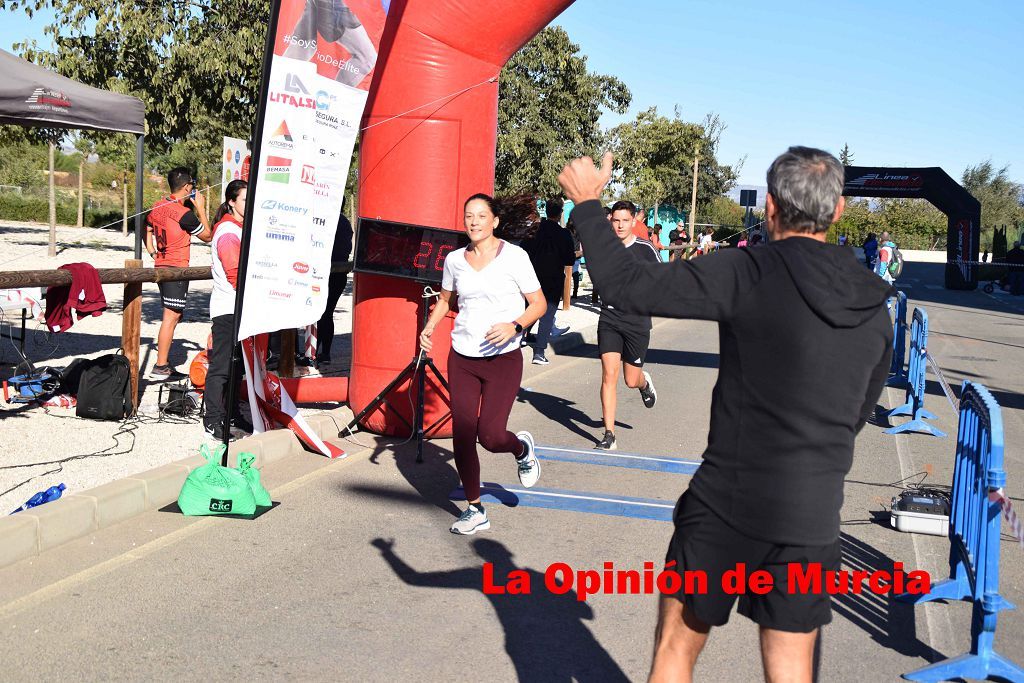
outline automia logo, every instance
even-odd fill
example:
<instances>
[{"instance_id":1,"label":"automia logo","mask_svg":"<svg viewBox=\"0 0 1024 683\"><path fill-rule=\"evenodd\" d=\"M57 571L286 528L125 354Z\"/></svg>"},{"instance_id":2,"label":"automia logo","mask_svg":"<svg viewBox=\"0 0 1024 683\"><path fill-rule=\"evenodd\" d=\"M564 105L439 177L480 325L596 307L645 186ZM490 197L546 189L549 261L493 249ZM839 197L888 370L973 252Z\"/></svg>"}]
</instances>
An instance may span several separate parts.
<instances>
[{"instance_id":1,"label":"automia logo","mask_svg":"<svg viewBox=\"0 0 1024 683\"><path fill-rule=\"evenodd\" d=\"M286 121L282 120L268 142L268 147L284 151L292 151L294 147L293 139Z\"/></svg>"},{"instance_id":2,"label":"automia logo","mask_svg":"<svg viewBox=\"0 0 1024 683\"><path fill-rule=\"evenodd\" d=\"M266 170L266 179L271 182L282 183L289 183L290 179L290 173L292 160L286 157L272 156L268 156Z\"/></svg>"},{"instance_id":3,"label":"automia logo","mask_svg":"<svg viewBox=\"0 0 1024 683\"><path fill-rule=\"evenodd\" d=\"M305 263L301 262L295 262L292 267L295 272L302 274L308 273L310 269L309 265Z\"/></svg>"},{"instance_id":4,"label":"automia logo","mask_svg":"<svg viewBox=\"0 0 1024 683\"><path fill-rule=\"evenodd\" d=\"M310 209L307 208L274 200L269 200L263 200L260 208L264 210L298 214L301 215L306 215Z\"/></svg>"}]
</instances>

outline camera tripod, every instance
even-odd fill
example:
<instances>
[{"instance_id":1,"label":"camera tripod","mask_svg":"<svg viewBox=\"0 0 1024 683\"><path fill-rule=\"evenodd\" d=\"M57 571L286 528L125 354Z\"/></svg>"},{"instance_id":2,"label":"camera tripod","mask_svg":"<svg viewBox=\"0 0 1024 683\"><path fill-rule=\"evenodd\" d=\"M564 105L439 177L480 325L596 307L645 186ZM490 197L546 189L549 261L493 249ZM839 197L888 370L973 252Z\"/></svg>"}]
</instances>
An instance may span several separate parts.
<instances>
[{"instance_id":1,"label":"camera tripod","mask_svg":"<svg viewBox=\"0 0 1024 683\"><path fill-rule=\"evenodd\" d=\"M423 423L425 407L424 402L427 371L431 371L450 396L449 384L425 350L419 347L417 353L389 384L381 390L371 402L358 413L339 436L351 431L365 416L382 407L389 409L409 428L417 443L417 463L423 463L423 443L425 435L451 416L450 410L425 428ZM395 409L387 396L404 383L410 379L410 388L415 382L417 397L412 422L404 418L401 412ZM424 285L423 290L423 311L417 328L416 343L419 344L419 337L429 318L430 300L439 297L439 293L433 290L430 285Z\"/></svg>"}]
</instances>

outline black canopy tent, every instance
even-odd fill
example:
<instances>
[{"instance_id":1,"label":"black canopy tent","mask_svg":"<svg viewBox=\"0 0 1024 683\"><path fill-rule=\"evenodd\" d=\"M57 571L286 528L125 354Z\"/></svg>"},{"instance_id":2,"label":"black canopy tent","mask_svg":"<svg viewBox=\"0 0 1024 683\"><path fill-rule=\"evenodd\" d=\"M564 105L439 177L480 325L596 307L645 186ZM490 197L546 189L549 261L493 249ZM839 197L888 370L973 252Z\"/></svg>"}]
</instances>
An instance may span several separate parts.
<instances>
[{"instance_id":1,"label":"black canopy tent","mask_svg":"<svg viewBox=\"0 0 1024 683\"><path fill-rule=\"evenodd\" d=\"M141 258L142 243L143 159L145 124L145 105L138 98L110 92L79 83L20 58L0 49L0 123L30 127L80 129L136 134L136 175L135 258ZM55 255L55 226L51 211L50 240L50 255ZM50 188L52 198L53 176L51 144Z\"/></svg>"}]
</instances>

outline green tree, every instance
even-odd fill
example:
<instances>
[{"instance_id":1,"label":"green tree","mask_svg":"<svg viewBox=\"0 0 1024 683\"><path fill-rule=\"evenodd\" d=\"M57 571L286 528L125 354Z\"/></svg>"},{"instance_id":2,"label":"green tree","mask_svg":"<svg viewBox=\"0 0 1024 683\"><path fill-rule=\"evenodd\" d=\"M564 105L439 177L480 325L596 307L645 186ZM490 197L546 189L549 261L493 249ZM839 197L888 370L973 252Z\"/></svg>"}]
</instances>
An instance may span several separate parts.
<instances>
[{"instance_id":1,"label":"green tree","mask_svg":"<svg viewBox=\"0 0 1024 683\"><path fill-rule=\"evenodd\" d=\"M989 227L996 225L1015 225L1024 220L1024 207L1022 207L1022 194L1024 190L1020 184L1011 181L1008 176L1008 167L996 169L989 159L975 166L969 166L963 173L962 184L981 204L981 225Z\"/></svg>"},{"instance_id":2,"label":"green tree","mask_svg":"<svg viewBox=\"0 0 1024 683\"><path fill-rule=\"evenodd\" d=\"M603 109L624 114L632 97L624 83L614 77L588 71L586 57L561 27L547 27L514 55L502 70L499 89L498 132L496 167L496 189L499 193L534 192L544 196L560 192L556 177L568 160L583 155L597 155L603 140L599 122Z\"/></svg>"},{"instance_id":3,"label":"green tree","mask_svg":"<svg viewBox=\"0 0 1024 683\"><path fill-rule=\"evenodd\" d=\"M687 208L691 202L694 154L699 155L697 194L698 215L704 215L710 211L718 198L730 189L735 181L736 173L732 167L720 163L716 157L720 137L724 127L717 115L708 115L700 124L684 121L677 107L671 118L659 115L655 106L639 113L634 121L616 126L609 133L612 148L616 154L617 177L627 198L649 209L663 203L679 208Z\"/></svg>"},{"instance_id":4,"label":"green tree","mask_svg":"<svg viewBox=\"0 0 1024 683\"><path fill-rule=\"evenodd\" d=\"M843 166L849 166L853 165L854 161L854 154L850 150L848 143L844 143L844 145L840 152L839 159Z\"/></svg>"}]
</instances>

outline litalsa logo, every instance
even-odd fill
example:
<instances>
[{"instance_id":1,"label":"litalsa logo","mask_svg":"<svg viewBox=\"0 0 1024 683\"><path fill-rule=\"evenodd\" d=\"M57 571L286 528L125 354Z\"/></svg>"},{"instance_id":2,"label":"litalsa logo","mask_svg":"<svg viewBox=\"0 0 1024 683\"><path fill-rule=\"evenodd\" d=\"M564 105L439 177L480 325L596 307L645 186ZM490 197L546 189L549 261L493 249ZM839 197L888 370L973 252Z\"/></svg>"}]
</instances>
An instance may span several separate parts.
<instances>
[{"instance_id":1,"label":"litalsa logo","mask_svg":"<svg viewBox=\"0 0 1024 683\"><path fill-rule=\"evenodd\" d=\"M232 500L224 500L211 498L209 507L209 511L212 512L224 513L231 512L232 508Z\"/></svg>"},{"instance_id":2,"label":"litalsa logo","mask_svg":"<svg viewBox=\"0 0 1024 683\"><path fill-rule=\"evenodd\" d=\"M274 200L268 200L263 201L261 204L261 209L265 210L299 214L304 215L308 214L309 209L307 208Z\"/></svg>"},{"instance_id":3,"label":"litalsa logo","mask_svg":"<svg viewBox=\"0 0 1024 683\"><path fill-rule=\"evenodd\" d=\"M309 265L305 263L301 262L294 262L293 265L293 270L298 273L303 274L309 272Z\"/></svg>"}]
</instances>

